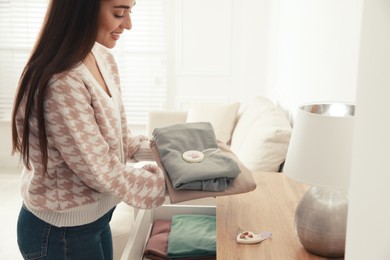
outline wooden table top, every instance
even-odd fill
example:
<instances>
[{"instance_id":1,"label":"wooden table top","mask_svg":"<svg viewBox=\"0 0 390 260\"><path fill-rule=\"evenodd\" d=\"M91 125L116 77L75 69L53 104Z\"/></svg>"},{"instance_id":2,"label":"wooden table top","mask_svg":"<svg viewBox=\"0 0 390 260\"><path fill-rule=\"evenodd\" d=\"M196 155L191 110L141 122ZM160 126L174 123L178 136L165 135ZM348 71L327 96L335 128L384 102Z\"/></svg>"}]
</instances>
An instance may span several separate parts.
<instances>
[{"instance_id":1,"label":"wooden table top","mask_svg":"<svg viewBox=\"0 0 390 260\"><path fill-rule=\"evenodd\" d=\"M305 260L344 259L342 258L326 258L317 256L310 253L305 250L300 243L296 235L294 225L294 219L296 206L304 193L309 187L289 179L282 173L268 172L255 172L254 177L257 184L257 189L249 193L227 196L217 197L216 201L217 237L217 260L250 260L254 259L277 260ZM272 232L272 238L264 241L258 244L238 244L236 241L236 235L244 231L251 231L257 233L264 231Z\"/></svg>"}]
</instances>

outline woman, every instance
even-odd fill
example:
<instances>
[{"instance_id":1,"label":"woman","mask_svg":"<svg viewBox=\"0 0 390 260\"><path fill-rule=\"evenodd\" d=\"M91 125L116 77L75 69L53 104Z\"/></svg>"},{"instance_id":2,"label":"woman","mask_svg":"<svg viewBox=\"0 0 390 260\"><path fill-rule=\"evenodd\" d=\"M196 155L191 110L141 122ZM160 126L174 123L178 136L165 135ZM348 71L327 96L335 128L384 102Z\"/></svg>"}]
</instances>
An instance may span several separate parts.
<instances>
[{"instance_id":1,"label":"woman","mask_svg":"<svg viewBox=\"0 0 390 260\"><path fill-rule=\"evenodd\" d=\"M147 165L139 170L125 165L127 161L153 160L147 138L142 136L133 136L128 129L121 96L117 66L108 49L114 47L124 30L130 30L132 26L130 14L135 0L51 0L42 29L30 58L22 74L15 100L12 120L13 140L13 152L19 152L24 165L21 181L21 190L23 202L18 221L18 244L24 259L112 259L112 242L109 222L115 206L121 201L138 208L151 208L160 206L163 202L165 193L164 177L161 169L154 165Z\"/></svg>"}]
</instances>

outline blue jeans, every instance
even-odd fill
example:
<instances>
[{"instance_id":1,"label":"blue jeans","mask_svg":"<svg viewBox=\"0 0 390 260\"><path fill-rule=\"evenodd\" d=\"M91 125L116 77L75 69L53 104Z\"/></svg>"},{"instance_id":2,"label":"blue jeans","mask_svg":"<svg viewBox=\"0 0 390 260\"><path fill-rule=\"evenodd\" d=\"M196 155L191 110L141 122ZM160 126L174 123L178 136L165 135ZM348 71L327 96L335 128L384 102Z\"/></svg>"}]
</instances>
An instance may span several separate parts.
<instances>
[{"instance_id":1,"label":"blue jeans","mask_svg":"<svg viewBox=\"0 0 390 260\"><path fill-rule=\"evenodd\" d=\"M47 223L38 218L29 211L23 205L19 214L17 226L17 237L19 249L22 254L24 259L40 259L71 260L113 260L113 251L111 231L109 225L114 209L111 210L103 216L94 222L84 225L72 227L57 227Z\"/></svg>"}]
</instances>

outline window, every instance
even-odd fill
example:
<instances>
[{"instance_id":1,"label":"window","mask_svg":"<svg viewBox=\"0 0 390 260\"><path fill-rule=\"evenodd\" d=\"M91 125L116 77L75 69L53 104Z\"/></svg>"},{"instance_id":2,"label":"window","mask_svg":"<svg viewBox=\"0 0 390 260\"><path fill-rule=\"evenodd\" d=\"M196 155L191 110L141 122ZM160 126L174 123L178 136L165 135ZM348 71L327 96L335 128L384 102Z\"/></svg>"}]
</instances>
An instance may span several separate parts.
<instances>
[{"instance_id":1,"label":"window","mask_svg":"<svg viewBox=\"0 0 390 260\"><path fill-rule=\"evenodd\" d=\"M46 1L28 0L24 1L10 0L6 1L2 0L0 3L0 33L1 37L0 42L0 120L5 121L9 121L11 117L12 107L15 91L20 75L29 55L30 51L39 32L40 26L43 20L47 5Z\"/></svg>"},{"instance_id":2,"label":"window","mask_svg":"<svg viewBox=\"0 0 390 260\"><path fill-rule=\"evenodd\" d=\"M165 43L164 0L143 0L137 2L132 14L133 28L130 32L125 32L122 36L116 47L112 50L116 58L120 70L122 90L129 124L138 125L146 124L147 112L152 109L162 109L166 99L166 52ZM47 8L48 0L0 0L0 33L1 37L0 44L0 121L10 121L14 96L19 77L28 58L37 36Z\"/></svg>"},{"instance_id":3,"label":"window","mask_svg":"<svg viewBox=\"0 0 390 260\"><path fill-rule=\"evenodd\" d=\"M133 9L132 17L133 27L130 31L126 31L118 42L117 46L113 49L120 72L123 97L126 109L129 124L146 124L147 114L148 110L158 110L163 108L165 103L167 90L166 77L166 57L167 53L165 45L165 29L164 0L143 0L138 2Z\"/></svg>"}]
</instances>

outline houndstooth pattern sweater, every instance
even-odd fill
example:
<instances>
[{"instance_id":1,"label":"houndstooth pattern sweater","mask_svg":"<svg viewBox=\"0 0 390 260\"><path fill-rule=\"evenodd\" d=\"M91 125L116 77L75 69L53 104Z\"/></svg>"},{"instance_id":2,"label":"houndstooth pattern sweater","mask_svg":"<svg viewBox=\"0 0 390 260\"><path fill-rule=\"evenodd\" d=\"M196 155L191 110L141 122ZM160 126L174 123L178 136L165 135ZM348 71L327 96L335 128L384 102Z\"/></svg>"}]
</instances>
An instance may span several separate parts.
<instances>
[{"instance_id":1,"label":"houndstooth pattern sweater","mask_svg":"<svg viewBox=\"0 0 390 260\"><path fill-rule=\"evenodd\" d=\"M147 165L142 168L134 168L125 164L129 161L149 160L153 159L147 138L142 136L133 136L127 127L126 118L122 101L117 66L111 53L103 46L96 43L92 50L99 68L111 94L111 97L100 87L85 65L81 63L71 70L56 75L50 80L44 102L44 111L48 141L48 165L47 172L43 171L39 147L37 122L34 116L30 119L30 154L32 170L23 169L21 179L21 192L25 207L35 215L45 221L56 226L74 226L86 224L95 221L121 201L138 208L151 208L159 206L163 203L165 194L165 183L162 171ZM16 123L19 137L23 130L24 102L18 110Z\"/></svg>"}]
</instances>

